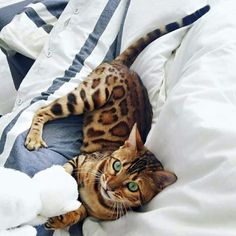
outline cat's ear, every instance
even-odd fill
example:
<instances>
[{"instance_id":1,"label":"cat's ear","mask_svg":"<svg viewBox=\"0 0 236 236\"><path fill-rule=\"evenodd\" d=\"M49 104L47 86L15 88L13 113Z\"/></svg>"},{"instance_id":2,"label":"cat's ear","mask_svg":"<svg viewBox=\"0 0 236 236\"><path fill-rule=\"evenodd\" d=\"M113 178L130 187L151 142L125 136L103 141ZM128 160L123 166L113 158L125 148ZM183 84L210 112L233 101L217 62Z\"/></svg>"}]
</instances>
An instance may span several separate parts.
<instances>
[{"instance_id":1,"label":"cat's ear","mask_svg":"<svg viewBox=\"0 0 236 236\"><path fill-rule=\"evenodd\" d=\"M161 170L154 172L155 177L154 175L154 180L156 184L159 189L163 189L168 186L174 183L177 179L176 175L174 173L164 170L159 171Z\"/></svg>"},{"instance_id":2,"label":"cat's ear","mask_svg":"<svg viewBox=\"0 0 236 236\"><path fill-rule=\"evenodd\" d=\"M144 146L144 145L141 138L139 131L137 127L137 123L136 122L133 126L133 127L130 133L129 137L125 142L125 146L128 147L132 147L137 150L142 150Z\"/></svg>"}]
</instances>

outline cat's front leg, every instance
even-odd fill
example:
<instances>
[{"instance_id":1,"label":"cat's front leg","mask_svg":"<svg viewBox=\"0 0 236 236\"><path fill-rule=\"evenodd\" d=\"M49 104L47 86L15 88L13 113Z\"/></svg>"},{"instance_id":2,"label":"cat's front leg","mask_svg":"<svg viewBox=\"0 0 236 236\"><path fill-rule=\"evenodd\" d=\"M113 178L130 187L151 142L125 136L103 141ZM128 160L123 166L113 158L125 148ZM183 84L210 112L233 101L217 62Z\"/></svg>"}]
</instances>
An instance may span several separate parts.
<instances>
[{"instance_id":1,"label":"cat's front leg","mask_svg":"<svg viewBox=\"0 0 236 236\"><path fill-rule=\"evenodd\" d=\"M31 127L25 141L25 145L28 150L37 150L42 147L47 147L47 146L42 137L43 129L43 127L46 122L54 120L60 118L64 118L72 114L78 115L82 113L83 113L83 103L82 106L80 100L76 100L77 95L76 95L75 91L72 91L72 92L56 100L50 104L36 111L32 121Z\"/></svg>"},{"instance_id":2,"label":"cat's front leg","mask_svg":"<svg viewBox=\"0 0 236 236\"><path fill-rule=\"evenodd\" d=\"M96 69L94 74L89 77L74 90L68 94L56 100L50 104L38 110L34 116L31 127L26 139L25 144L26 148L29 150L39 149L41 147L47 147L46 143L43 141L42 136L43 127L46 122L54 120L60 118L64 118L70 115L79 115L85 112L90 112L103 106L107 102L113 91L113 84L104 76L100 78L97 78Z\"/></svg>"},{"instance_id":3,"label":"cat's front leg","mask_svg":"<svg viewBox=\"0 0 236 236\"><path fill-rule=\"evenodd\" d=\"M87 216L87 212L85 207L83 206L85 205L81 205L77 210L67 213L63 215L50 218L49 219L44 225L46 229L51 230L62 229L75 224L82 220Z\"/></svg>"},{"instance_id":4,"label":"cat's front leg","mask_svg":"<svg viewBox=\"0 0 236 236\"><path fill-rule=\"evenodd\" d=\"M25 141L25 146L26 146L28 150L37 150L41 147L47 147L47 145L44 141L42 137L42 133L44 124L51 118L47 111L47 107L46 107L38 110L35 114L32 122L31 127Z\"/></svg>"}]
</instances>

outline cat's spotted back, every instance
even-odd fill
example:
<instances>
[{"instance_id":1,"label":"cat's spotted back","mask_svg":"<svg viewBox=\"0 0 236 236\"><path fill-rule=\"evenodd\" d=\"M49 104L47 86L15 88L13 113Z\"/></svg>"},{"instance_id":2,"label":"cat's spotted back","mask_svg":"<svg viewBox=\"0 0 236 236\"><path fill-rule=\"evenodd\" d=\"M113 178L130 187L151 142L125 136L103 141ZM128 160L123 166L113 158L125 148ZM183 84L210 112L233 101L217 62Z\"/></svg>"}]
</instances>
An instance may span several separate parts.
<instances>
[{"instance_id":1,"label":"cat's spotted back","mask_svg":"<svg viewBox=\"0 0 236 236\"><path fill-rule=\"evenodd\" d=\"M143 140L145 140L149 130L150 130L152 117L152 108L149 102L147 92L137 74L122 65L113 63L112 64L104 63L88 76L92 80L91 84L86 80L83 84L82 95L85 102L90 100L83 91L96 89L93 94L91 103L87 102L87 107L92 106L94 110L90 112L86 112L84 118L84 125L83 129L84 137L84 142L81 151L90 152L101 150L115 150L124 143L124 140L128 137L134 123L137 122L139 130L141 131ZM105 104L101 103L101 96L105 96ZM89 89L88 86L92 86Z\"/></svg>"}]
</instances>

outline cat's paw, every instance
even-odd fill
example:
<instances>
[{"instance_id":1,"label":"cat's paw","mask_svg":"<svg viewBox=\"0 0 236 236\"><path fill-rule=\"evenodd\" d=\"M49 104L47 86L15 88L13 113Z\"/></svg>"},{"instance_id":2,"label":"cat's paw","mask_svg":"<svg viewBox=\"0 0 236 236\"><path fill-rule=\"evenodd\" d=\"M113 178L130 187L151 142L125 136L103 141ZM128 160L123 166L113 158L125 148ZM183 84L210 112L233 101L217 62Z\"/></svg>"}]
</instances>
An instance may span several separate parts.
<instances>
[{"instance_id":1,"label":"cat's paw","mask_svg":"<svg viewBox=\"0 0 236 236\"><path fill-rule=\"evenodd\" d=\"M63 216L55 216L57 217L52 217L48 219L48 220L44 225L44 227L48 230L52 230L61 229L66 227L66 225L64 225L63 220Z\"/></svg>"},{"instance_id":2,"label":"cat's paw","mask_svg":"<svg viewBox=\"0 0 236 236\"><path fill-rule=\"evenodd\" d=\"M32 151L30 150L37 150L42 147L47 147L47 144L43 141L42 137L39 134L33 133L32 132L28 134L25 142L25 146L28 150Z\"/></svg>"},{"instance_id":3,"label":"cat's paw","mask_svg":"<svg viewBox=\"0 0 236 236\"><path fill-rule=\"evenodd\" d=\"M49 218L47 222L44 224L45 228L49 230L62 229L75 224L82 220L87 216L87 212L85 207L82 204L77 210L69 212L63 215L58 216Z\"/></svg>"},{"instance_id":4,"label":"cat's paw","mask_svg":"<svg viewBox=\"0 0 236 236\"><path fill-rule=\"evenodd\" d=\"M64 215L58 216L49 218L47 222L44 225L44 226L47 230L51 230L62 229L72 225L78 222L78 219L73 219L73 218L70 214L66 214Z\"/></svg>"}]
</instances>

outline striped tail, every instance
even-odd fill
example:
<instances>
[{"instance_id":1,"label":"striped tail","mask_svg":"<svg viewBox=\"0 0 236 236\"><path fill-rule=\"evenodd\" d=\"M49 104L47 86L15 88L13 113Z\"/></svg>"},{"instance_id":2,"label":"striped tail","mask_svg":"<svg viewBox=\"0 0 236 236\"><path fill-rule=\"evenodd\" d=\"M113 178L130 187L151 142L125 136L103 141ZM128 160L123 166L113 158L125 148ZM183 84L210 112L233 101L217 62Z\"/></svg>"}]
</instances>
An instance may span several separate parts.
<instances>
[{"instance_id":1,"label":"striped tail","mask_svg":"<svg viewBox=\"0 0 236 236\"><path fill-rule=\"evenodd\" d=\"M207 5L202 8L191 14L186 16L180 20L166 25L165 26L158 29L156 29L150 32L146 35L144 37L140 38L130 46L122 53L113 60L113 63L117 63L125 65L128 67L130 67L141 52L147 46L155 40L168 33L176 30L182 27L190 25L196 21L200 18L210 10L210 7L211 6Z\"/></svg>"}]
</instances>

